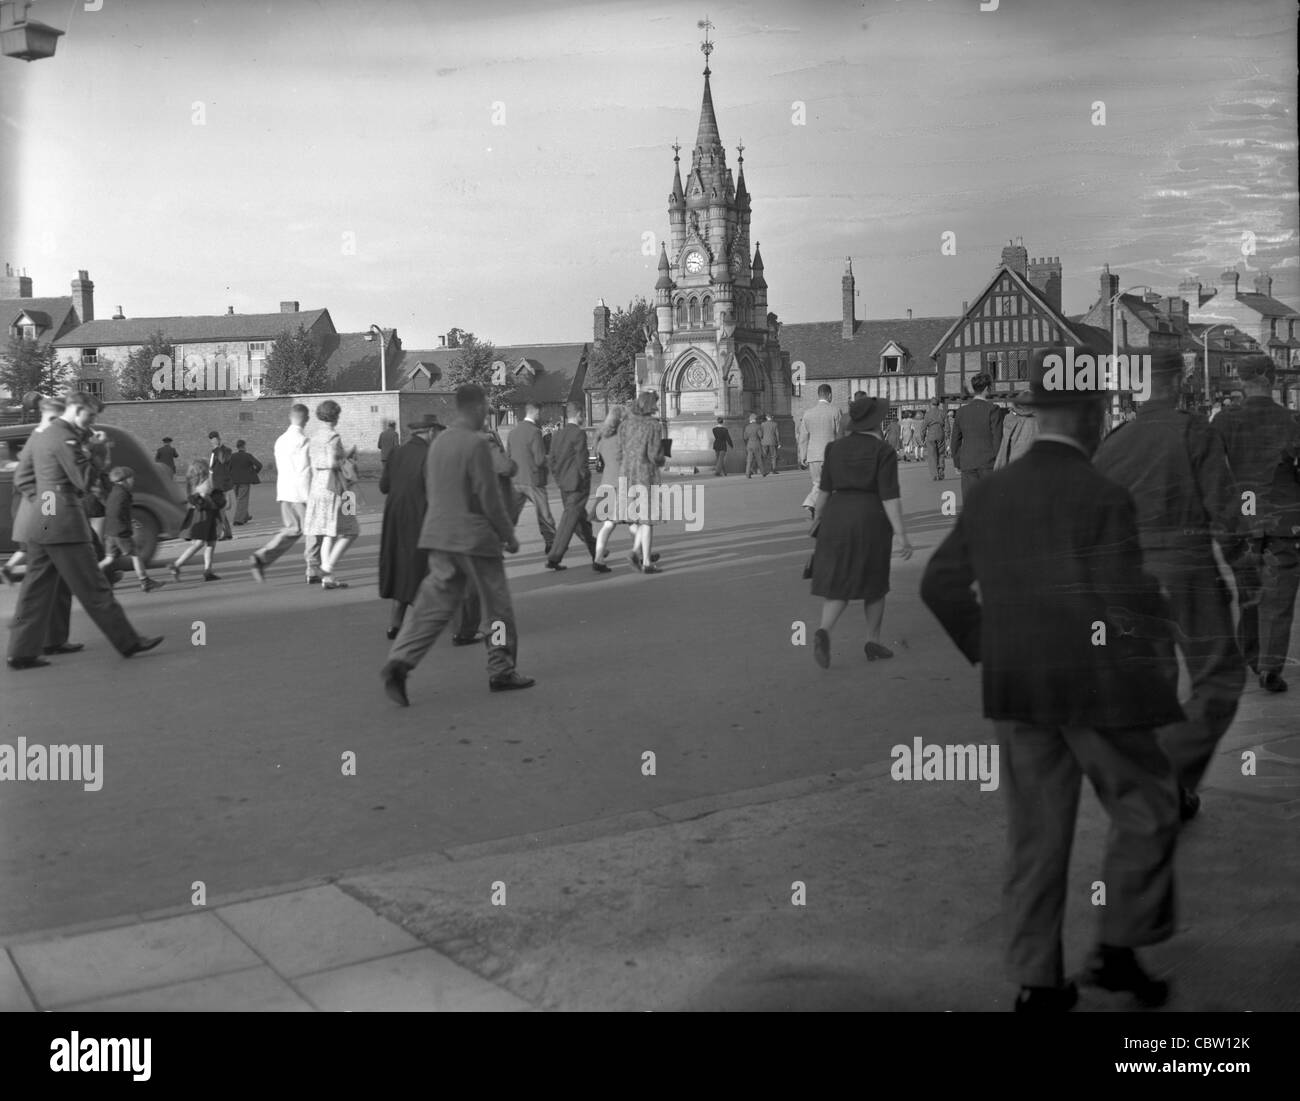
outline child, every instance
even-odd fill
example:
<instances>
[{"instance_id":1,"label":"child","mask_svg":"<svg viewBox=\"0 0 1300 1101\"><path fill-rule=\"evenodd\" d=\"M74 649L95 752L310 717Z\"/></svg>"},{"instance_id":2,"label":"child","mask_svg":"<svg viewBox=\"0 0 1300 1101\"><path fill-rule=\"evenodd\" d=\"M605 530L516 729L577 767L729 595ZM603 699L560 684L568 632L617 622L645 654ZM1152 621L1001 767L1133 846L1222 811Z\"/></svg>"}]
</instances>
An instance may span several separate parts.
<instances>
[{"instance_id":1,"label":"child","mask_svg":"<svg viewBox=\"0 0 1300 1101\"><path fill-rule=\"evenodd\" d=\"M178 557L169 569L175 581L181 580L181 567L202 547L204 557L203 581L214 581L222 579L212 570L213 551L222 531L222 511L226 504L224 492L214 487L207 460L197 459L188 464L186 483L190 511L185 518L190 544Z\"/></svg>"},{"instance_id":2,"label":"child","mask_svg":"<svg viewBox=\"0 0 1300 1101\"><path fill-rule=\"evenodd\" d=\"M111 568L118 554L131 558L142 591L148 593L160 588L160 584L149 577L144 562L137 552L134 542L132 518L134 475L132 468L124 466L116 466L109 473L110 490L105 504L105 556L99 566L107 575L112 586Z\"/></svg>"},{"instance_id":3,"label":"child","mask_svg":"<svg viewBox=\"0 0 1300 1101\"><path fill-rule=\"evenodd\" d=\"M54 397L44 397L40 402L41 421L33 433L44 431L46 427L64 413L66 406L62 398ZM16 533L25 527L26 511L33 507L32 501L26 498L14 488L11 517L11 532ZM17 584L17 575L11 571L26 559L26 551L24 545L19 541L19 549L11 555L8 561L0 570L0 576L7 584ZM14 457L21 462L21 455Z\"/></svg>"}]
</instances>

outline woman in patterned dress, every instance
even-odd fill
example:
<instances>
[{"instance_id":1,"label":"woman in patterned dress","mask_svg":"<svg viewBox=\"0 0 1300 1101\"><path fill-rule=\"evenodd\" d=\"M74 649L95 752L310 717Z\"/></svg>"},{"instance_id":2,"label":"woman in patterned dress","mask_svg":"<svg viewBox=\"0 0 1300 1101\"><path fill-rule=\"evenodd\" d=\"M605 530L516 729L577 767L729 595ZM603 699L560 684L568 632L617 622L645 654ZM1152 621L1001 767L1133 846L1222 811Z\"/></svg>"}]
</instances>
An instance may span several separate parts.
<instances>
[{"instance_id":1,"label":"woman in patterned dress","mask_svg":"<svg viewBox=\"0 0 1300 1101\"><path fill-rule=\"evenodd\" d=\"M312 481L305 512L304 533L308 538L322 538L321 559L322 589L347 588L346 583L335 580L333 569L360 532L357 515L355 448L344 449L337 427L342 408L331 399L318 404L315 416L327 426L313 438L309 446Z\"/></svg>"}]
</instances>

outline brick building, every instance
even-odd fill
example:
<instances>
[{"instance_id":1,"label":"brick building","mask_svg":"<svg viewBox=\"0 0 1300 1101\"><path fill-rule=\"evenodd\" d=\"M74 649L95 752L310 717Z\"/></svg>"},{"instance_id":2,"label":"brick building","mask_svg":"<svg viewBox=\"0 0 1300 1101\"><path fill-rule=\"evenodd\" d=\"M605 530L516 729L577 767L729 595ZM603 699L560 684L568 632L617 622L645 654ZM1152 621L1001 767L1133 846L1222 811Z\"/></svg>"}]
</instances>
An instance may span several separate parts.
<instances>
[{"instance_id":1,"label":"brick building","mask_svg":"<svg viewBox=\"0 0 1300 1101\"><path fill-rule=\"evenodd\" d=\"M93 283L84 269L72 283L72 294L61 297L33 297L33 283L29 276L17 272L10 264L6 263L3 277L0 277L0 323L3 327L3 345L15 336L44 346L54 342L87 320L93 320ZM23 395L8 394L7 389L0 387L0 405L19 401Z\"/></svg>"}]
</instances>

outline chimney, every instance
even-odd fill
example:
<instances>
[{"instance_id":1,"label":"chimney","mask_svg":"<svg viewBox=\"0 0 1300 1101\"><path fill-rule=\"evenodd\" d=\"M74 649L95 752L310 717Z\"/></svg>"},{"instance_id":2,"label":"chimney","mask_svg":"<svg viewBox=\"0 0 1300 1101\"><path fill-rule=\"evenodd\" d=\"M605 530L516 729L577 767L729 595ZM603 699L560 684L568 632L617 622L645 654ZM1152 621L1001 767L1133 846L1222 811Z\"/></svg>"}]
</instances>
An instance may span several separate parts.
<instances>
[{"instance_id":1,"label":"chimney","mask_svg":"<svg viewBox=\"0 0 1300 1101\"><path fill-rule=\"evenodd\" d=\"M281 313L295 313L300 312L300 305L299 301L281 301L279 305L279 309Z\"/></svg>"},{"instance_id":2,"label":"chimney","mask_svg":"<svg viewBox=\"0 0 1300 1101\"><path fill-rule=\"evenodd\" d=\"M1271 297L1272 279L1270 274L1262 273L1256 277L1254 282L1256 294Z\"/></svg>"},{"instance_id":3,"label":"chimney","mask_svg":"<svg viewBox=\"0 0 1300 1101\"><path fill-rule=\"evenodd\" d=\"M1228 269L1223 272L1220 277L1221 281L1227 290L1230 298L1235 299L1238 294L1238 289L1239 273L1234 269Z\"/></svg>"},{"instance_id":4,"label":"chimney","mask_svg":"<svg viewBox=\"0 0 1300 1101\"><path fill-rule=\"evenodd\" d=\"M115 320L124 320L125 316L121 305L118 305L112 319Z\"/></svg>"},{"instance_id":5,"label":"chimney","mask_svg":"<svg viewBox=\"0 0 1300 1101\"><path fill-rule=\"evenodd\" d=\"M227 316L233 316L235 313L233 305L229 305L227 311Z\"/></svg>"},{"instance_id":6,"label":"chimney","mask_svg":"<svg viewBox=\"0 0 1300 1101\"><path fill-rule=\"evenodd\" d=\"M1179 295L1186 299L1198 309L1203 304L1202 285L1198 280L1193 278L1180 282L1178 289Z\"/></svg>"},{"instance_id":7,"label":"chimney","mask_svg":"<svg viewBox=\"0 0 1300 1101\"><path fill-rule=\"evenodd\" d=\"M1180 296L1168 296L1163 300L1160 311L1174 324L1175 328L1179 327L1186 328L1189 320L1189 303Z\"/></svg>"},{"instance_id":8,"label":"chimney","mask_svg":"<svg viewBox=\"0 0 1300 1101\"><path fill-rule=\"evenodd\" d=\"M856 325L855 308L855 280L851 265L851 257L847 257L846 262L846 269L842 279L842 340L853 340Z\"/></svg>"},{"instance_id":9,"label":"chimney","mask_svg":"<svg viewBox=\"0 0 1300 1101\"><path fill-rule=\"evenodd\" d=\"M907 312L907 319L910 321L913 317L913 310L909 307L906 312Z\"/></svg>"},{"instance_id":10,"label":"chimney","mask_svg":"<svg viewBox=\"0 0 1300 1101\"><path fill-rule=\"evenodd\" d=\"M80 321L84 323L94 320L93 282L89 279L88 272L83 269L78 271L78 278L72 281L72 305Z\"/></svg>"},{"instance_id":11,"label":"chimney","mask_svg":"<svg viewBox=\"0 0 1300 1101\"><path fill-rule=\"evenodd\" d=\"M446 334L440 334L438 338L440 348L446 348Z\"/></svg>"},{"instance_id":12,"label":"chimney","mask_svg":"<svg viewBox=\"0 0 1300 1101\"><path fill-rule=\"evenodd\" d=\"M1014 271L1022 277L1026 276L1028 261L1028 255L1023 243L1012 242L1001 250L1001 265Z\"/></svg>"},{"instance_id":13,"label":"chimney","mask_svg":"<svg viewBox=\"0 0 1300 1101\"><path fill-rule=\"evenodd\" d=\"M0 277L0 298L32 298L32 280L25 273L21 274L9 264L5 263L4 277Z\"/></svg>"},{"instance_id":14,"label":"chimney","mask_svg":"<svg viewBox=\"0 0 1300 1101\"><path fill-rule=\"evenodd\" d=\"M593 338L595 343L599 344L604 342L609 336L611 312L601 297L597 302L593 312Z\"/></svg>"},{"instance_id":15,"label":"chimney","mask_svg":"<svg viewBox=\"0 0 1300 1101\"><path fill-rule=\"evenodd\" d=\"M1108 306L1111 299L1119 293L1119 277L1110 273L1109 263L1103 265L1103 269L1100 279L1100 296L1099 305ZM1107 319L1105 327L1109 328L1110 309L1106 311Z\"/></svg>"},{"instance_id":16,"label":"chimney","mask_svg":"<svg viewBox=\"0 0 1300 1101\"><path fill-rule=\"evenodd\" d=\"M969 311L969 301L965 299L962 303L962 312L963 318Z\"/></svg>"},{"instance_id":17,"label":"chimney","mask_svg":"<svg viewBox=\"0 0 1300 1101\"><path fill-rule=\"evenodd\" d=\"M1058 313L1062 310L1061 293L1062 270L1059 257L1044 257L1035 259L1028 265L1026 276L1028 281Z\"/></svg>"}]
</instances>

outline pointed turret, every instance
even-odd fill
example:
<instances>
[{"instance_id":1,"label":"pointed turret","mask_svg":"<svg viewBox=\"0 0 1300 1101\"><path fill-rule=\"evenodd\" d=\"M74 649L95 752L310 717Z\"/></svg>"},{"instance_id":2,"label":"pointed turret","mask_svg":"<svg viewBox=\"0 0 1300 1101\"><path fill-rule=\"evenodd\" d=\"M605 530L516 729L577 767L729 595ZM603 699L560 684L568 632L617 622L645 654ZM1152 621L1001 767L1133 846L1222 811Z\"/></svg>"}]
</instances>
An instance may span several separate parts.
<instances>
[{"instance_id":1,"label":"pointed turret","mask_svg":"<svg viewBox=\"0 0 1300 1101\"><path fill-rule=\"evenodd\" d=\"M710 71L707 67L704 72L705 80L700 120L697 134L696 155L705 150L721 152L722 145L711 94L710 79Z\"/></svg>"},{"instance_id":2,"label":"pointed turret","mask_svg":"<svg viewBox=\"0 0 1300 1101\"><path fill-rule=\"evenodd\" d=\"M665 244L661 243L661 254L658 266L658 279L655 286L655 290L671 290L674 284L670 273L671 269Z\"/></svg>"},{"instance_id":3,"label":"pointed turret","mask_svg":"<svg viewBox=\"0 0 1300 1101\"><path fill-rule=\"evenodd\" d=\"M759 244L756 242L752 267L751 287L756 290L760 289L764 290L768 287L763 274L764 267Z\"/></svg>"},{"instance_id":4,"label":"pointed turret","mask_svg":"<svg viewBox=\"0 0 1300 1101\"><path fill-rule=\"evenodd\" d=\"M680 173L680 159L679 155L680 145L675 143L673 147L675 152L674 161L674 179L669 201L670 208L684 206L684 193Z\"/></svg>"}]
</instances>

